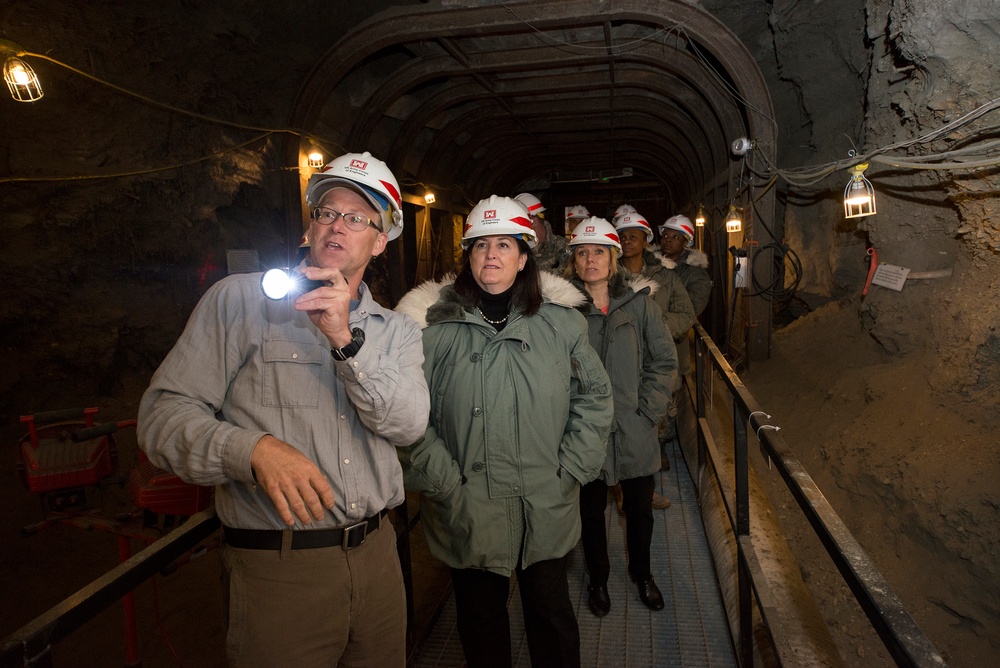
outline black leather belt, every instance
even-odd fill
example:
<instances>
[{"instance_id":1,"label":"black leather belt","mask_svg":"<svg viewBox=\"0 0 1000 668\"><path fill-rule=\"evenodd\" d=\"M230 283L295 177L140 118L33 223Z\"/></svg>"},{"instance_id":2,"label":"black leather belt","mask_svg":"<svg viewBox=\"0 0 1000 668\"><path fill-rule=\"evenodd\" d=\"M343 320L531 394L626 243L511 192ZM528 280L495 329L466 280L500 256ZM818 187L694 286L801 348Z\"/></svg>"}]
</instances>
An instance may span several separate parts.
<instances>
[{"instance_id":1,"label":"black leather belt","mask_svg":"<svg viewBox=\"0 0 1000 668\"><path fill-rule=\"evenodd\" d=\"M351 526L331 529L297 530L292 532L291 550L309 549L339 546L348 551L364 543L367 535L378 529L382 518L388 513L388 509L384 509L377 514ZM235 528L224 526L223 528L226 544L235 548L267 550L281 550L284 532L280 530L256 530Z\"/></svg>"}]
</instances>

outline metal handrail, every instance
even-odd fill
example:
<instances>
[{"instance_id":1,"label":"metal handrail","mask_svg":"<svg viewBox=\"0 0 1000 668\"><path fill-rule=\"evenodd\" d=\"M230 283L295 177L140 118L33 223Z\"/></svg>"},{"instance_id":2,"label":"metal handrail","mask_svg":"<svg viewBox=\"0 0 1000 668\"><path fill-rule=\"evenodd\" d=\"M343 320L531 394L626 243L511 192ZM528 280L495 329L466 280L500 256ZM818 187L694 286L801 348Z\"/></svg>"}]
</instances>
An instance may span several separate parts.
<instances>
[{"instance_id":1,"label":"metal handrail","mask_svg":"<svg viewBox=\"0 0 1000 668\"><path fill-rule=\"evenodd\" d=\"M739 627L737 653L741 666L753 666L752 616L755 592L765 624L771 599L766 582L761 578L757 555L750 538L748 427L752 427L760 443L761 451L777 469L800 509L811 525L896 664L900 666L941 667L946 664L941 654L918 627L867 554L831 506L818 486L792 452L779 432L759 419L758 415L767 416L701 325L695 323L695 369L696 405L700 442L710 444L705 449L712 462L736 539L738 557ZM705 405L707 369L705 359L710 361L731 395L733 406L733 440L735 472L735 494L731 491L718 474L721 462L708 428ZM771 634L779 659L783 654L783 642Z\"/></svg>"},{"instance_id":2,"label":"metal handrail","mask_svg":"<svg viewBox=\"0 0 1000 668\"><path fill-rule=\"evenodd\" d=\"M766 624L778 605L771 593L750 536L748 427L752 427L760 442L762 453L771 460L895 662L901 666L937 667L946 665L939 652L921 631L806 470L791 451L780 434L757 418L765 414L706 332L696 322L695 389L699 441L711 462L735 539L738 562L738 618L737 655L742 667L753 666L753 613L755 604ZM52 646L219 529L219 522L212 509L195 514L185 524L124 562L3 640L0 650L0 668L49 666ZM733 446L735 469L735 489L720 475L721 459L705 415L707 359L729 390L733 405ZM400 549L405 578L411 577L408 555L409 532L419 520L419 513L410 519L404 507L396 516L403 528ZM767 626L778 658L791 659L792 653L785 640L774 635L772 626ZM412 622L412 585L408 583L408 615ZM417 644L411 636L409 644L411 649Z\"/></svg>"},{"instance_id":3,"label":"metal handrail","mask_svg":"<svg viewBox=\"0 0 1000 668\"><path fill-rule=\"evenodd\" d=\"M67 636L217 531L221 524L211 508L192 516L181 526L128 559L4 639L0 649L0 668L18 668L51 665L51 650L55 643Z\"/></svg>"}]
</instances>

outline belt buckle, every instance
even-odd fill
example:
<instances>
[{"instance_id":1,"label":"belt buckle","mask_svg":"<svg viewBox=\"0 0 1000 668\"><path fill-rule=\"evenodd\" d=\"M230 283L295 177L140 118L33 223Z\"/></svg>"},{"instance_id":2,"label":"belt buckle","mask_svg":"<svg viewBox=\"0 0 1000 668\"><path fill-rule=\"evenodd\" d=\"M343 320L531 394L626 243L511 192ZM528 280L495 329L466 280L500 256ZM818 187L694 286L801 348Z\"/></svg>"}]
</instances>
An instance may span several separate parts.
<instances>
[{"instance_id":1,"label":"belt buckle","mask_svg":"<svg viewBox=\"0 0 1000 668\"><path fill-rule=\"evenodd\" d=\"M368 522L366 521L362 521L357 524L344 528L342 543L343 550L348 551L351 549L361 546L365 541L367 536ZM351 545L351 538L354 534L355 530L360 530L361 534L360 542L355 545Z\"/></svg>"}]
</instances>

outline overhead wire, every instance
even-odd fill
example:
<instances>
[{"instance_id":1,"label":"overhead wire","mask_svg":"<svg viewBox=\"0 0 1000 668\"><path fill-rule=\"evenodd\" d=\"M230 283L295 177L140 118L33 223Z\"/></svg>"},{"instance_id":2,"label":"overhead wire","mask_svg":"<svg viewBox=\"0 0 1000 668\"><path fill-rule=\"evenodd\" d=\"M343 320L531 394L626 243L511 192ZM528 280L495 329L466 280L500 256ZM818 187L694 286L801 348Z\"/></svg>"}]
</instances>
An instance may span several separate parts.
<instances>
[{"instance_id":1,"label":"overhead wire","mask_svg":"<svg viewBox=\"0 0 1000 668\"><path fill-rule=\"evenodd\" d=\"M321 145L332 145L344 153L346 150L335 141L321 137L301 129L289 128L273 128L242 123L192 111L160 101L101 78L47 55L25 51L23 55L41 59L68 70L87 79L145 103L158 108L213 124L262 133L246 141L224 149L187 161L163 166L103 174L26 177L0 177L0 183L12 183L90 180L143 175L172 170L218 158L227 153L246 147L274 134L291 134Z\"/></svg>"},{"instance_id":2,"label":"overhead wire","mask_svg":"<svg viewBox=\"0 0 1000 668\"><path fill-rule=\"evenodd\" d=\"M1000 165L1000 141L992 140L945 151L915 156L896 156L889 153L921 144L925 144L946 136L988 113L1000 108L1000 98L994 98L954 120L912 139L897 142L862 153L852 151L848 158L820 165L792 168L780 168L771 161L765 152L758 152L768 170L756 170L751 166L751 171L761 177L779 176L794 187L805 188L817 184L832 173L866 162L910 169L931 170L961 170L987 168ZM964 159L972 156L979 159Z\"/></svg>"},{"instance_id":3,"label":"overhead wire","mask_svg":"<svg viewBox=\"0 0 1000 668\"><path fill-rule=\"evenodd\" d=\"M760 170L744 161L745 168L753 174L770 181L778 176L795 188L806 188L815 185L833 173L866 162L910 169L931 170L958 170L986 168L1000 165L1000 155L989 155L990 151L1000 148L1000 140L922 156L892 156L887 153L938 139L1000 107L1000 98L994 98L949 123L915 138L898 142L863 153L852 152L848 158L820 165L794 168L781 168L772 162L764 152L757 152L767 169ZM160 172L204 161L255 142L268 134L287 133L321 144L329 144L341 151L347 151L336 142L297 128L273 128L228 120L192 111L162 102L91 74L44 54L25 51L24 55L44 60L145 103L175 113L211 123L265 134L221 152L216 152L191 161L160 167L103 175L47 177L0 177L0 183L34 181L48 181L111 178ZM675 33L686 39L691 51L732 98L760 113L774 123L774 119L751 104L719 74L680 23L642 38L614 46L619 49ZM502 1L497 3L525 25L549 39L553 39L521 17ZM566 47L607 49L607 45L592 48L561 41ZM958 159L968 156L981 156L985 153L984 157L974 160Z\"/></svg>"},{"instance_id":4,"label":"overhead wire","mask_svg":"<svg viewBox=\"0 0 1000 668\"><path fill-rule=\"evenodd\" d=\"M592 46L570 42L553 37L520 16L506 3L501 0L496 3L517 20L540 36L548 46L563 46L584 51L590 50L604 52L609 50L609 45ZM669 28L665 27L647 36L641 37L624 43L612 45L610 49L612 54L624 53L630 47L652 41L669 34L679 27L678 24Z\"/></svg>"},{"instance_id":5,"label":"overhead wire","mask_svg":"<svg viewBox=\"0 0 1000 668\"><path fill-rule=\"evenodd\" d=\"M219 124L242 129L260 132L281 133L285 132L301 136L309 134L302 130L283 128L270 128L230 121L188 110L156 100L147 96L115 84L43 54L26 52L25 55L42 59L64 68L88 79L117 91L128 96L138 99L148 104L180 114L215 124Z\"/></svg>"},{"instance_id":6,"label":"overhead wire","mask_svg":"<svg viewBox=\"0 0 1000 668\"><path fill-rule=\"evenodd\" d=\"M212 160L260 141L272 135L272 132L266 132L251 139L241 143L189 161L159 167L111 173L84 175L25 177L0 177L0 183L10 183L66 181L75 181L117 178L149 174L172 170L206 161Z\"/></svg>"}]
</instances>

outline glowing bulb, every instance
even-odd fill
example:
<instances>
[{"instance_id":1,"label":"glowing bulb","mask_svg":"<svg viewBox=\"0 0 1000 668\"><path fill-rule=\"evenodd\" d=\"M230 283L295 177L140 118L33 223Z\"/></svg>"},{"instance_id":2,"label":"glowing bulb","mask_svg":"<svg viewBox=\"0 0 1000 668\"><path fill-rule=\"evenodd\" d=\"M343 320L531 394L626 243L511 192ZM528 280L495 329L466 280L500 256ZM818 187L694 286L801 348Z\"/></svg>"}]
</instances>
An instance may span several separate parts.
<instances>
[{"instance_id":1,"label":"glowing bulb","mask_svg":"<svg viewBox=\"0 0 1000 668\"><path fill-rule=\"evenodd\" d=\"M877 212L875 202L875 194L873 186L864 176L864 172L868 167L868 163L860 163L850 169L852 176L845 188L844 197L845 218L861 217L875 214Z\"/></svg>"},{"instance_id":2,"label":"glowing bulb","mask_svg":"<svg viewBox=\"0 0 1000 668\"><path fill-rule=\"evenodd\" d=\"M261 288L264 295L273 300L279 300L291 295L304 294L328 284L323 281L311 280L296 272L290 273L286 269L274 268L265 272L261 279Z\"/></svg>"},{"instance_id":3,"label":"glowing bulb","mask_svg":"<svg viewBox=\"0 0 1000 668\"><path fill-rule=\"evenodd\" d=\"M308 162L310 168L316 169L321 169L324 165L324 157L322 153L318 151L313 151L308 154Z\"/></svg>"},{"instance_id":4,"label":"glowing bulb","mask_svg":"<svg viewBox=\"0 0 1000 668\"><path fill-rule=\"evenodd\" d=\"M13 55L6 59L3 68L4 79L14 100L31 102L39 99L44 95L36 74L28 64Z\"/></svg>"},{"instance_id":5,"label":"glowing bulb","mask_svg":"<svg viewBox=\"0 0 1000 668\"><path fill-rule=\"evenodd\" d=\"M31 79L30 77L22 65L18 64L12 68L11 73L15 83L19 85L26 85Z\"/></svg>"},{"instance_id":6,"label":"glowing bulb","mask_svg":"<svg viewBox=\"0 0 1000 668\"><path fill-rule=\"evenodd\" d=\"M436 201L436 195L432 192L427 192L424 197L425 203L429 205Z\"/></svg>"},{"instance_id":7,"label":"glowing bulb","mask_svg":"<svg viewBox=\"0 0 1000 668\"><path fill-rule=\"evenodd\" d=\"M729 212L725 221L727 233L736 233L741 231L742 227L741 217L739 211L735 205L731 204L729 207Z\"/></svg>"}]
</instances>

